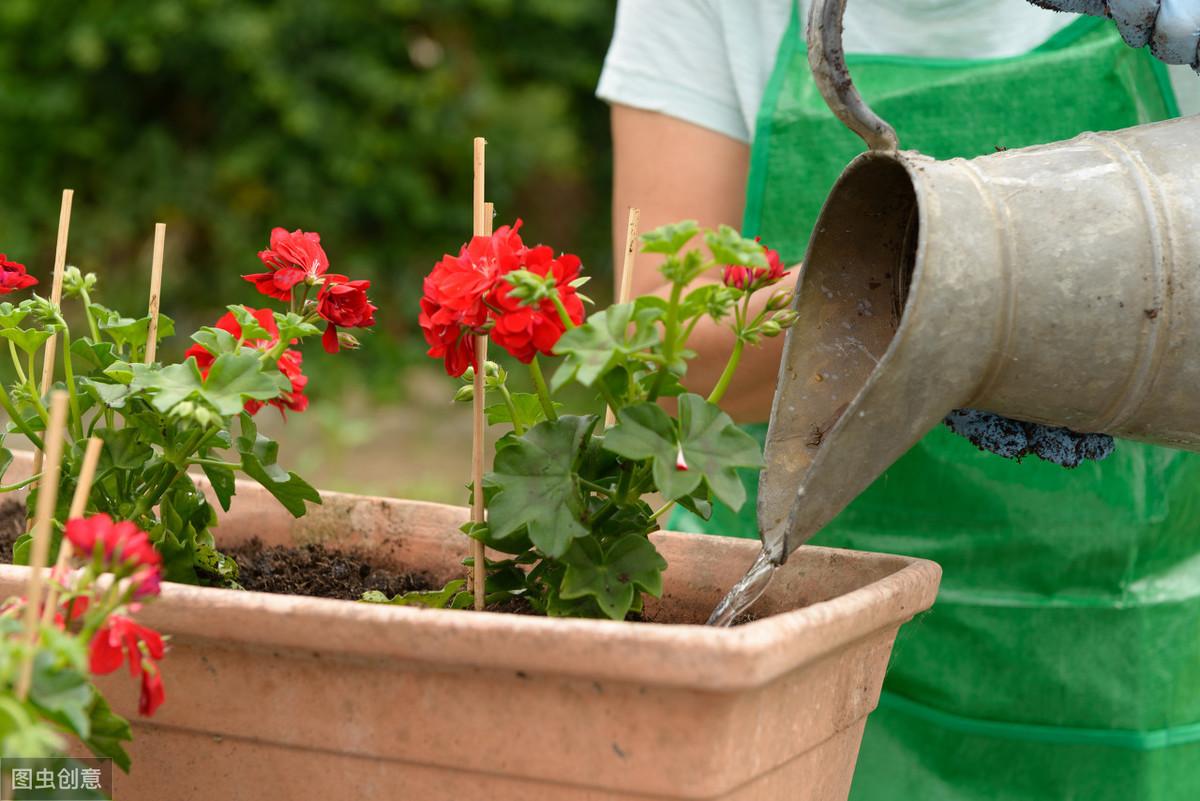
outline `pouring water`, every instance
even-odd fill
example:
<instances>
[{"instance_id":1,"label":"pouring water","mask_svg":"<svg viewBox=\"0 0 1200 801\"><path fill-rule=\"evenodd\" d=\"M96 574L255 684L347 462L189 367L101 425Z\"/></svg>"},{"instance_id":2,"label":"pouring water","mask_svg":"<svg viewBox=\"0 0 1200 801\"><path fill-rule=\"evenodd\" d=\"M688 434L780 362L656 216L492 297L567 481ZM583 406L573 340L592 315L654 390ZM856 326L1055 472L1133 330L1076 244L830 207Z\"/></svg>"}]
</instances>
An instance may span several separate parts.
<instances>
[{"instance_id":1,"label":"pouring water","mask_svg":"<svg viewBox=\"0 0 1200 801\"><path fill-rule=\"evenodd\" d=\"M738 582L717 606L707 621L707 625L719 627L729 627L762 596L768 587L778 567L772 560L765 547L759 554L743 578Z\"/></svg>"}]
</instances>

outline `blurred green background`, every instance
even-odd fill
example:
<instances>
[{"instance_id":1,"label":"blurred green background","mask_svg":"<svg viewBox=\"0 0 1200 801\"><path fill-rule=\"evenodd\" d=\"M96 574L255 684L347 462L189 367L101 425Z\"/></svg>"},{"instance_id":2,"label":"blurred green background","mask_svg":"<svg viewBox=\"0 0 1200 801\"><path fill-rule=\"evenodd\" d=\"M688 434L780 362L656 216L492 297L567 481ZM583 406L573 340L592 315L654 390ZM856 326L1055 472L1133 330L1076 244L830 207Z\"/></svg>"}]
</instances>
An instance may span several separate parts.
<instances>
[{"instance_id":1,"label":"blurred green background","mask_svg":"<svg viewBox=\"0 0 1200 801\"><path fill-rule=\"evenodd\" d=\"M471 137L487 137L488 198L496 203L499 224L522 216L527 239L580 254L599 301L611 287L609 127L606 107L592 95L612 28L612 0L0 0L0 249L44 281L50 273L61 188L75 189L68 262L101 275L100 301L133 314L146 301L153 223L168 223L163 309L184 333L215 320L229 303L266 301L238 276L260 270L256 257L274 225L320 232L333 271L371 280L378 323L360 351L328 357L314 341L305 350L313 407L283 424L272 409L258 415L280 437L283 462L326 488L460 502L469 464L469 417L448 402L457 385L426 358L416 319L422 277L442 253L456 249L471 234ZM178 358L188 343L183 334L165 347L164 359Z\"/></svg>"}]
</instances>

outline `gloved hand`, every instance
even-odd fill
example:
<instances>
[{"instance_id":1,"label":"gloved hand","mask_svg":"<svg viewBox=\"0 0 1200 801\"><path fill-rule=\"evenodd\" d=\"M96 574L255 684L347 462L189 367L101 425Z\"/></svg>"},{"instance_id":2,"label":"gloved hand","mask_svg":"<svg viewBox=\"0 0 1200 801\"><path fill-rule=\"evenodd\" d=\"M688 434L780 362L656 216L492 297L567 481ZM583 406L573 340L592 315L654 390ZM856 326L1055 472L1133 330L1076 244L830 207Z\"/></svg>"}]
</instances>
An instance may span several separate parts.
<instances>
[{"instance_id":1,"label":"gloved hand","mask_svg":"<svg viewBox=\"0 0 1200 801\"><path fill-rule=\"evenodd\" d=\"M1149 45L1153 54L1165 63L1190 65L1200 74L1200 0L1029 0L1032 4L1048 9L1113 18L1125 40L1131 47L1140 48Z\"/></svg>"},{"instance_id":2,"label":"gloved hand","mask_svg":"<svg viewBox=\"0 0 1200 801\"><path fill-rule=\"evenodd\" d=\"M1063 428L1018 421L988 412L960 408L947 415L944 422L955 433L966 438L981 449L1011 459L1019 460L1029 453L1066 468L1075 468L1085 460L1102 461L1114 451L1113 437L1103 434L1082 434Z\"/></svg>"}]
</instances>

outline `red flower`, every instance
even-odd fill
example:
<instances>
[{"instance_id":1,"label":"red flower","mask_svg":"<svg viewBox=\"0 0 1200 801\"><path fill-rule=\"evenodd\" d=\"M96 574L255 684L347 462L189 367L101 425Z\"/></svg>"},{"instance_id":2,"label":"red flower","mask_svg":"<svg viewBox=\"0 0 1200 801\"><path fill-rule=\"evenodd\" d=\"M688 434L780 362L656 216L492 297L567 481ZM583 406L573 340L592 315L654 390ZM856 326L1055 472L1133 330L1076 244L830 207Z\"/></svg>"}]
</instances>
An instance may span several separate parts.
<instances>
[{"instance_id":1,"label":"red flower","mask_svg":"<svg viewBox=\"0 0 1200 801\"><path fill-rule=\"evenodd\" d=\"M374 314L378 307L369 302L366 291L370 286L370 282L365 280L348 280L343 276L332 276L327 276L318 296L317 312L328 324L322 340L325 350L330 353L337 353L340 349L337 333L337 327L372 327L375 323Z\"/></svg>"},{"instance_id":2,"label":"red flower","mask_svg":"<svg viewBox=\"0 0 1200 801\"><path fill-rule=\"evenodd\" d=\"M523 363L529 363L537 353L550 355L566 327L553 299L543 298L534 306L527 305L520 299L512 295L513 286L501 278L487 302L495 309L495 325L490 334L490 338ZM571 283L578 277L580 265L578 257L566 253L556 259L550 247L539 246L527 251L521 268L542 277L554 276L554 289L570 320L577 325L584 320L583 304Z\"/></svg>"},{"instance_id":3,"label":"red flower","mask_svg":"<svg viewBox=\"0 0 1200 801\"><path fill-rule=\"evenodd\" d=\"M302 282L313 284L330 268L328 258L320 243L320 237L317 233L298 230L289 233L285 228L276 227L271 231L270 248L257 255L269 272L242 276L246 280L252 282L262 294L285 302L290 301L293 287Z\"/></svg>"},{"instance_id":4,"label":"red flower","mask_svg":"<svg viewBox=\"0 0 1200 801\"><path fill-rule=\"evenodd\" d=\"M151 716L166 698L158 665L165 653L164 641L160 634L152 629L138 624L130 618L114 614L94 636L89 647L89 670L96 675L106 675L115 671L127 659L132 677L141 677L141 697L139 703L139 714Z\"/></svg>"},{"instance_id":5,"label":"red flower","mask_svg":"<svg viewBox=\"0 0 1200 801\"><path fill-rule=\"evenodd\" d=\"M151 717L165 700L165 690L158 665L150 662L143 671L141 678L141 690L138 709L139 714L145 717Z\"/></svg>"},{"instance_id":6,"label":"red flower","mask_svg":"<svg viewBox=\"0 0 1200 801\"><path fill-rule=\"evenodd\" d=\"M303 394L309 379L302 373L302 353L293 349L286 349L278 359L278 369L291 381L291 390L282 397L267 402L279 408L282 413L288 410L303 412L308 407L308 398ZM253 314L260 326L270 334L270 339L247 340L242 344L265 352L275 347L279 341L279 334L272 310L245 308ZM184 359L194 358L203 376L207 377L215 356L198 343L191 346L185 353ZM242 330L234 314L230 312L219 318L214 327L227 331L236 338L241 338ZM264 405L263 401L247 400L244 408L252 415L256 414Z\"/></svg>"},{"instance_id":7,"label":"red flower","mask_svg":"<svg viewBox=\"0 0 1200 801\"><path fill-rule=\"evenodd\" d=\"M753 291L776 283L783 278L787 270L776 250L764 247L764 251L768 264L768 268L758 268L739 265L728 265L724 267L723 275L724 285L739 289ZM755 241L760 242L760 237L756 237Z\"/></svg>"},{"instance_id":8,"label":"red flower","mask_svg":"<svg viewBox=\"0 0 1200 801\"><path fill-rule=\"evenodd\" d=\"M26 273L26 267L22 264L8 260L5 254L0 253L0 294L6 294L38 284L37 279Z\"/></svg>"},{"instance_id":9,"label":"red flower","mask_svg":"<svg viewBox=\"0 0 1200 801\"><path fill-rule=\"evenodd\" d=\"M161 564L161 557L146 533L129 521L115 522L106 514L100 513L87 518L75 518L68 521L65 530L65 536L84 556L90 558L99 544L102 549L105 560L131 564L157 572Z\"/></svg>"},{"instance_id":10,"label":"red flower","mask_svg":"<svg viewBox=\"0 0 1200 801\"><path fill-rule=\"evenodd\" d=\"M444 359L446 372L457 378L475 361L474 334L484 332L490 313L484 301L495 288L500 275L521 267L527 250L518 233L522 223L518 219L513 226L502 226L489 237L475 237L460 249L458 256L445 255L424 280L419 322L429 347L428 356Z\"/></svg>"}]
</instances>

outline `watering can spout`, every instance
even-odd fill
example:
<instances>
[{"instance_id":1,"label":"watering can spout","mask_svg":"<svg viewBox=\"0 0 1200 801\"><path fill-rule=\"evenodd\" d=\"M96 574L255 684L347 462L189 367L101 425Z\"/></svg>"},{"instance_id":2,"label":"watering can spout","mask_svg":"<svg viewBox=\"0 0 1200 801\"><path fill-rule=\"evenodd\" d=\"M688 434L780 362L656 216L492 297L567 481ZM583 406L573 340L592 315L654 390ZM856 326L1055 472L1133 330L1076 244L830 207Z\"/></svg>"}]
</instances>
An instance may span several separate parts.
<instances>
[{"instance_id":1,"label":"watering can spout","mask_svg":"<svg viewBox=\"0 0 1200 801\"><path fill-rule=\"evenodd\" d=\"M758 501L759 528L767 554L778 564L822 527L955 408L970 407L1021 420L1200 451L1200 244L1200 115L1103 134L1087 133L1070 141L944 162L898 148L893 130L866 107L851 83L840 47L843 0L815 0L810 16L809 51L817 82L829 106L873 148L853 161L830 192L812 234L794 304L800 320L788 333L772 411Z\"/></svg>"}]
</instances>

